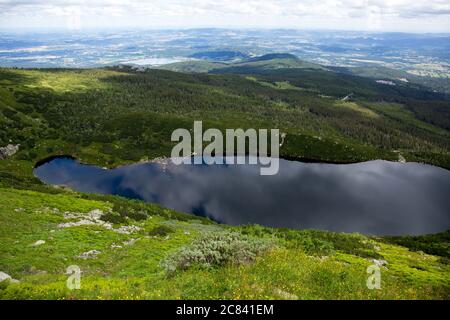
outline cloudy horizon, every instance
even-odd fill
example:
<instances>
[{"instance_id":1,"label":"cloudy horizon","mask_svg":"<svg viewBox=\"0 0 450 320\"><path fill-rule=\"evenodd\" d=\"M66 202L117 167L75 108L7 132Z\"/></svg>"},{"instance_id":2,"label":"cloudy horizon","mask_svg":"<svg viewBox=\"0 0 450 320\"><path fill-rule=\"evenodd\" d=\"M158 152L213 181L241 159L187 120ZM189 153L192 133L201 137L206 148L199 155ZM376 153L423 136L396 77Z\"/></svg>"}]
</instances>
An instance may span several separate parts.
<instances>
[{"instance_id":1,"label":"cloudy horizon","mask_svg":"<svg viewBox=\"0 0 450 320\"><path fill-rule=\"evenodd\" d=\"M447 33L450 29L450 2L446 0L417 0L413 2L405 0L326 0L322 1L302 0L227 0L223 1L201 0L184 1L180 0L155 1L129 0L99 0L95 1L77 0L49 0L45 2L30 0L0 0L0 29L4 31L24 30L28 29L74 31L97 29L167 28L195 28L208 27L231 28L275 28L318 29L409 32L434 32Z\"/></svg>"}]
</instances>

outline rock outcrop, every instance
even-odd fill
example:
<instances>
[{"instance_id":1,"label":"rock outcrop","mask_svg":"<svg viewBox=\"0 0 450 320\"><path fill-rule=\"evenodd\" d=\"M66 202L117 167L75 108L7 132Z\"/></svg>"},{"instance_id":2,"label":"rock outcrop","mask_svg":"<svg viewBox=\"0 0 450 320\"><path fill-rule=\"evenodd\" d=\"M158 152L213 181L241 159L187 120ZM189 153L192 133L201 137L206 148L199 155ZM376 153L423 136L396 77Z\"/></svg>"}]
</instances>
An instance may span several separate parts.
<instances>
[{"instance_id":1,"label":"rock outcrop","mask_svg":"<svg viewBox=\"0 0 450 320\"><path fill-rule=\"evenodd\" d=\"M0 160L5 159L15 154L19 149L19 145L8 144L6 147L0 147Z\"/></svg>"},{"instance_id":2,"label":"rock outcrop","mask_svg":"<svg viewBox=\"0 0 450 320\"><path fill-rule=\"evenodd\" d=\"M0 282L7 281L9 281L11 283L18 283L19 281L20 280L13 279L10 275L6 274L8 273L0 272Z\"/></svg>"},{"instance_id":3,"label":"rock outcrop","mask_svg":"<svg viewBox=\"0 0 450 320\"><path fill-rule=\"evenodd\" d=\"M35 247L37 246L40 246L46 243L45 242L44 240L37 240L36 242L31 245Z\"/></svg>"},{"instance_id":4,"label":"rock outcrop","mask_svg":"<svg viewBox=\"0 0 450 320\"><path fill-rule=\"evenodd\" d=\"M84 252L78 256L78 258L83 259L93 259L97 257L97 255L101 253L101 251L95 250L89 250L91 251Z\"/></svg>"},{"instance_id":5,"label":"rock outcrop","mask_svg":"<svg viewBox=\"0 0 450 320\"><path fill-rule=\"evenodd\" d=\"M68 220L77 220L58 224L58 228L66 228L82 226L87 225L92 225L99 226L117 233L124 234L128 235L139 231L142 229L139 227L134 225L130 225L122 226L118 228L114 228L112 223L100 220L104 213L100 209L96 209L87 213L67 212L64 214L64 218Z\"/></svg>"}]
</instances>

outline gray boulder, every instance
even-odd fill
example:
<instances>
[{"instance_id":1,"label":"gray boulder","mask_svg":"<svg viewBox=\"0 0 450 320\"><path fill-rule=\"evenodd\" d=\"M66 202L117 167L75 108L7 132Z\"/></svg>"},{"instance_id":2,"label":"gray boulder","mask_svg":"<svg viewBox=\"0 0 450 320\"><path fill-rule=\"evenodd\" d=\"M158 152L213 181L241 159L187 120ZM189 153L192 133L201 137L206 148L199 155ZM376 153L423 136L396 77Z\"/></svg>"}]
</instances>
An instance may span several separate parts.
<instances>
[{"instance_id":1,"label":"gray boulder","mask_svg":"<svg viewBox=\"0 0 450 320\"><path fill-rule=\"evenodd\" d=\"M36 242L31 245L36 247L37 246L39 246L45 244L45 241L43 240L37 240Z\"/></svg>"},{"instance_id":2,"label":"gray boulder","mask_svg":"<svg viewBox=\"0 0 450 320\"><path fill-rule=\"evenodd\" d=\"M12 278L11 276L3 272L0 272L0 282L2 282L6 280L11 280Z\"/></svg>"},{"instance_id":3,"label":"gray boulder","mask_svg":"<svg viewBox=\"0 0 450 320\"><path fill-rule=\"evenodd\" d=\"M19 149L19 145L8 144L6 147L0 147L0 159L5 159L15 154Z\"/></svg>"},{"instance_id":4,"label":"gray boulder","mask_svg":"<svg viewBox=\"0 0 450 320\"><path fill-rule=\"evenodd\" d=\"M78 258L85 259L94 259L98 256L97 255L101 253L100 251L96 250L89 250L91 251L84 252L78 256Z\"/></svg>"},{"instance_id":5,"label":"gray boulder","mask_svg":"<svg viewBox=\"0 0 450 320\"><path fill-rule=\"evenodd\" d=\"M9 281L11 283L18 283L19 281L15 279L14 279L9 275L3 272L0 272L0 282L7 281Z\"/></svg>"}]
</instances>

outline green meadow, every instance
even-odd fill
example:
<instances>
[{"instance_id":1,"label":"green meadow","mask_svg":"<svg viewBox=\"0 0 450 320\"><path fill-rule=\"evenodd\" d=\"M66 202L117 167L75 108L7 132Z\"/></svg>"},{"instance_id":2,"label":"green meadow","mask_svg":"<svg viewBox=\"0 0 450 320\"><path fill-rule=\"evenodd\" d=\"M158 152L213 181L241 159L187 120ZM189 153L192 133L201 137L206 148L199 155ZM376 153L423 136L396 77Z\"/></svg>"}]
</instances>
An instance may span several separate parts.
<instances>
[{"instance_id":1,"label":"green meadow","mask_svg":"<svg viewBox=\"0 0 450 320\"><path fill-rule=\"evenodd\" d=\"M310 230L303 231L266 228L254 225L235 227L221 225L190 215L177 213L157 206L114 197L90 196L62 190L55 194L1 188L0 193L0 246L0 269L21 282L15 283L6 281L1 283L0 298L5 299L448 299L450 290L448 255L449 232L442 234L440 255L425 253L431 245L424 245L417 251L408 248L408 239L367 237L359 234L341 234ZM79 221L93 210L112 213L106 220L114 221L112 230L99 225L84 225L61 227L63 223ZM367 289L367 267L373 264L373 259L384 260L388 263L381 267L381 289ZM81 287L77 290L68 290L66 269L73 264L81 269ZM140 229L130 234L122 234L115 231L124 226L134 226ZM82 254L93 250L100 252L94 256L83 259ZM199 239L215 245L195 245ZM422 243L426 238L420 238L410 243ZM44 245L32 245L43 239ZM401 240L405 242L401 245L395 243Z\"/></svg>"}]
</instances>

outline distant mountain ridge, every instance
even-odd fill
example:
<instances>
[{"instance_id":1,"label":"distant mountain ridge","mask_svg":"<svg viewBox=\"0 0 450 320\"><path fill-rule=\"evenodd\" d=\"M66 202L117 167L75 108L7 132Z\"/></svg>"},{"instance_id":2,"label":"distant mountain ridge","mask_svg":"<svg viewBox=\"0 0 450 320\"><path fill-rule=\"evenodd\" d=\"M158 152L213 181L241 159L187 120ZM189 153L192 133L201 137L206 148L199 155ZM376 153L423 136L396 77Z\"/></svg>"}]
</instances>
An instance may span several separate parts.
<instances>
[{"instance_id":1,"label":"distant mountain ridge","mask_svg":"<svg viewBox=\"0 0 450 320\"><path fill-rule=\"evenodd\" d=\"M272 54L267 54L260 56L254 57L247 60L247 62L266 61L276 59L287 59L300 60L298 57L292 54L288 53L270 53Z\"/></svg>"},{"instance_id":2,"label":"distant mountain ridge","mask_svg":"<svg viewBox=\"0 0 450 320\"><path fill-rule=\"evenodd\" d=\"M226 73L245 74L262 73L283 69L307 69L327 71L344 74L360 76L377 80L392 80L425 86L433 90L444 93L449 94L450 90L448 84L448 79L424 77L417 76L402 70L394 69L381 66L351 67L344 67L326 66L303 60L294 54L286 53L271 53L239 60L229 61L215 61L211 58L216 54L217 57L223 57L221 54L228 55L237 51L217 51L206 59L178 62L152 67L153 68L185 73L208 73L221 74ZM245 54L240 55L236 54L236 56L243 57ZM203 53L195 56L200 57Z\"/></svg>"},{"instance_id":3,"label":"distant mountain ridge","mask_svg":"<svg viewBox=\"0 0 450 320\"><path fill-rule=\"evenodd\" d=\"M211 60L212 55L223 58L220 51L213 54L208 54L207 58L201 60L178 62L155 67L156 68L179 72L198 73L240 73L240 71L247 73L251 70L255 69L262 70L266 70L299 68L304 69L304 68L326 70L326 68L320 65L302 60L293 54L285 53L272 53L246 59L239 61L231 61ZM204 56L204 53L194 55L198 57ZM229 56L227 51L225 54ZM235 55L241 57L242 55Z\"/></svg>"},{"instance_id":4,"label":"distant mountain ridge","mask_svg":"<svg viewBox=\"0 0 450 320\"><path fill-rule=\"evenodd\" d=\"M248 54L240 52L240 51L223 50L221 51L208 51L198 52L193 54L188 57L198 59L212 61L216 62L227 61L231 61L247 59L250 57Z\"/></svg>"}]
</instances>

